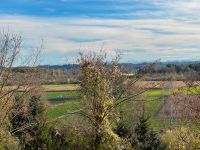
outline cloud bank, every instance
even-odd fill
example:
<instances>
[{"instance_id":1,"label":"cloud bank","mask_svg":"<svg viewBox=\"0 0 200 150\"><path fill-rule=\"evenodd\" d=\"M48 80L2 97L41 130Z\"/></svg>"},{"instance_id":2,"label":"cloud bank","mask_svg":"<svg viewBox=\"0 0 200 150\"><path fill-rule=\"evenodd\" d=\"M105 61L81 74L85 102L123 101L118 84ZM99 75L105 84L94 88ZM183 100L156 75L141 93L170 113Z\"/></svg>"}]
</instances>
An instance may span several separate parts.
<instances>
[{"instance_id":1,"label":"cloud bank","mask_svg":"<svg viewBox=\"0 0 200 150\"><path fill-rule=\"evenodd\" d=\"M200 56L199 46L200 36L200 10L200 1L196 0L187 1L185 0L170 1L153 0L149 1L145 0L128 0L124 1L118 0L104 0L104 1L113 5L98 6L96 9L101 11L94 16L87 11L84 17L82 13L78 17L61 15L57 16L27 15L17 13L12 15L8 13L0 13L0 30L9 28L10 31L21 34L24 39L24 51L28 52L31 48L39 45L43 38L45 47L44 54L44 64L60 64L65 63L65 58L71 61L74 61L78 51L99 51L102 47L112 56L118 53L123 53L122 62L130 62L153 61L161 58L163 61L178 60L199 60ZM58 11L58 7L53 7L44 0L40 0L38 3L45 5L44 9L49 13L53 13ZM77 5L73 5L74 9L79 8L83 9L93 7L103 1L96 0L94 4L81 6ZM72 2L71 0L61 0L58 2L65 4L72 4L70 3L82 4L84 1L77 0ZM21 0L20 3L28 3L28 0ZM113 10L114 13L108 12L105 10ZM85 2L89 2L91 0L85 0ZM104 13L106 17L101 17Z\"/></svg>"}]
</instances>

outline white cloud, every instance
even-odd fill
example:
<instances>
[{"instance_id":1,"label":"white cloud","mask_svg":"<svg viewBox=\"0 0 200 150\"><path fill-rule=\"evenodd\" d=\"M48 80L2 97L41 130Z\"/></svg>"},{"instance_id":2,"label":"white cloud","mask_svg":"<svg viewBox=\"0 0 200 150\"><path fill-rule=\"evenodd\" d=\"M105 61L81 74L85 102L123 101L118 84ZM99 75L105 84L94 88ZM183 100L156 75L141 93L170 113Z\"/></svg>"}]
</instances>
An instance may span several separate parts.
<instances>
[{"instance_id":1,"label":"white cloud","mask_svg":"<svg viewBox=\"0 0 200 150\"><path fill-rule=\"evenodd\" d=\"M200 1L198 0L178 0L174 1L172 0L168 0L170 1L160 2L162 1L157 1L158 6L160 4L161 4L169 8L172 8L178 11L185 11L187 12L200 11Z\"/></svg>"},{"instance_id":2,"label":"white cloud","mask_svg":"<svg viewBox=\"0 0 200 150\"><path fill-rule=\"evenodd\" d=\"M165 1L161 0L152 0L152 3L158 8L162 8L162 11L165 12L165 13L167 17L183 19L187 20L191 20L195 21L194 18L198 20L199 22L200 18L200 1L198 0L169 0Z\"/></svg>"},{"instance_id":3,"label":"white cloud","mask_svg":"<svg viewBox=\"0 0 200 150\"><path fill-rule=\"evenodd\" d=\"M14 16L0 15L0 29L9 27L10 31L22 34L24 38L24 43L29 46L37 46L41 43L41 39L44 39L45 53L49 53L72 54L76 51L90 49L88 50L98 51L104 43L104 49L108 50L109 54L113 55L116 49L126 50L130 51L124 55L124 62L131 59L146 60L150 60L162 58L168 60L170 55L170 59L178 59L176 58L186 59L191 56L196 58L193 59L198 59L200 55L193 55L198 54L199 50L198 46L200 39L200 25L186 22L168 19L169 20L159 19L155 20L151 19L143 20L98 19L68 18L63 17L59 18L42 18L23 16ZM93 39L95 40L83 41L78 41L81 39ZM137 54L137 58L133 57ZM142 48L145 52L141 51Z\"/></svg>"}]
</instances>

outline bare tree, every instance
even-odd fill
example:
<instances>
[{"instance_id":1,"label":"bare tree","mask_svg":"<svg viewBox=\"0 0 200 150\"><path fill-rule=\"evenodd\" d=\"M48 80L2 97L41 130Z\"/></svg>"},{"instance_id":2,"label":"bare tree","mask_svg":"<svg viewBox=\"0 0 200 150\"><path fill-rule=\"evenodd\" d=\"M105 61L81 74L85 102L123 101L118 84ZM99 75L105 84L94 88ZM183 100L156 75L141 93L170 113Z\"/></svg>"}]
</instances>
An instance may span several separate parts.
<instances>
[{"instance_id":1,"label":"bare tree","mask_svg":"<svg viewBox=\"0 0 200 150\"><path fill-rule=\"evenodd\" d=\"M38 71L36 66L38 61L40 48L31 57L27 57L24 61L21 61L20 55L22 50L22 38L20 35L16 34L12 34L12 33L4 31L0 33L0 111L0 124L1 136L4 141L7 138L3 138L5 134L11 133L9 125L9 117L11 113L13 113L12 109L14 104L14 98L16 94L16 93L22 97L26 95L27 93L34 92L38 91L38 81L40 81L36 79L35 73ZM22 74L18 74L14 71L14 67L18 67L16 66L24 66L22 67L28 66L33 69L26 71ZM19 112L15 112L16 114Z\"/></svg>"}]
</instances>

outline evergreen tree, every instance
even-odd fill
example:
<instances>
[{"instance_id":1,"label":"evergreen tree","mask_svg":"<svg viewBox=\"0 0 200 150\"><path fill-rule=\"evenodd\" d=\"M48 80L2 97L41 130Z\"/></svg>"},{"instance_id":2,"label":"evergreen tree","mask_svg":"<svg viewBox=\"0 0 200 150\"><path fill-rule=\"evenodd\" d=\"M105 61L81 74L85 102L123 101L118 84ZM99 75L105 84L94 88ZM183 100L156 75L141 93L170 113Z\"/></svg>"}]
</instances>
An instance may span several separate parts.
<instances>
[{"instance_id":1,"label":"evergreen tree","mask_svg":"<svg viewBox=\"0 0 200 150\"><path fill-rule=\"evenodd\" d=\"M142 117L139 118L139 123L136 125L135 130L134 136L133 139L133 146L134 146L136 150L159 150L160 148L160 141L157 133L151 129L150 130L149 124L148 122L149 118L144 116L143 114Z\"/></svg>"}]
</instances>

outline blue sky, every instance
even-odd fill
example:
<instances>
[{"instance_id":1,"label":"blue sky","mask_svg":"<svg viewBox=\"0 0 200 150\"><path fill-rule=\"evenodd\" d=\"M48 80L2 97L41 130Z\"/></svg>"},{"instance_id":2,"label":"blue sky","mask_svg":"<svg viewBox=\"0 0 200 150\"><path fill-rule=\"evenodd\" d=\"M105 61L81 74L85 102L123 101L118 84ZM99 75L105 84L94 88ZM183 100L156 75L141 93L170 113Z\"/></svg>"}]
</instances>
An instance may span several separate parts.
<instances>
[{"instance_id":1,"label":"blue sky","mask_svg":"<svg viewBox=\"0 0 200 150\"><path fill-rule=\"evenodd\" d=\"M122 62L133 62L152 61L160 59L163 61L184 60L200 60L200 43L200 0L122 0L1 0L0 7L0 30L8 29L11 31L22 35L23 39L23 53L28 53L41 44L42 39L44 42L44 49L42 55L42 64L62 64L76 61L78 51L85 51L83 52L93 51L97 52L102 48L108 53L110 57L115 56L117 52L122 54Z\"/></svg>"}]
</instances>

